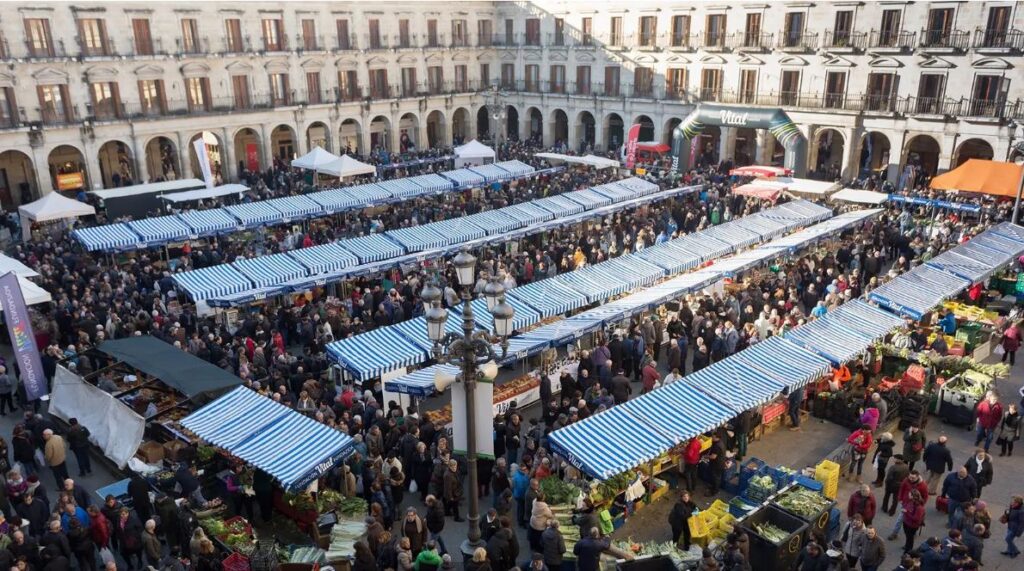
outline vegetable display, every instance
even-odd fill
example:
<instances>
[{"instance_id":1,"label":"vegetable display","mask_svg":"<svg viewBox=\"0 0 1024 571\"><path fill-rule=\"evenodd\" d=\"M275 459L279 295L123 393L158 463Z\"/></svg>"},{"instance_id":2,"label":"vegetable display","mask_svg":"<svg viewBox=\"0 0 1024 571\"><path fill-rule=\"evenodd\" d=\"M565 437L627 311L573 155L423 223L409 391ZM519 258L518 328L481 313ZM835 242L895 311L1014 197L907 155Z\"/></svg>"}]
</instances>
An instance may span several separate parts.
<instances>
[{"instance_id":1,"label":"vegetable display","mask_svg":"<svg viewBox=\"0 0 1024 571\"><path fill-rule=\"evenodd\" d=\"M933 368L948 377L968 371L975 371L996 379L1008 377L1009 372L1009 365L1002 363L987 364L977 362L973 358L950 355L942 357L933 353L925 352L915 353L906 348L901 348L890 344L876 343L875 350L879 355L896 357L908 360L912 360L924 366Z\"/></svg>"},{"instance_id":2,"label":"vegetable display","mask_svg":"<svg viewBox=\"0 0 1024 571\"><path fill-rule=\"evenodd\" d=\"M989 388L991 382L991 378L973 371L968 371L950 380L944 385L944 390L969 395L977 400L981 399Z\"/></svg>"},{"instance_id":3,"label":"vegetable display","mask_svg":"<svg viewBox=\"0 0 1024 571\"><path fill-rule=\"evenodd\" d=\"M778 545L785 541L790 535L790 534L778 527L770 523L763 523L759 524L755 523L753 527L758 534L765 539L777 545Z\"/></svg>"},{"instance_id":4,"label":"vegetable display","mask_svg":"<svg viewBox=\"0 0 1024 571\"><path fill-rule=\"evenodd\" d=\"M344 516L365 516L368 512L368 505L365 499L357 497L352 498L345 498L339 503L337 508Z\"/></svg>"},{"instance_id":5,"label":"vegetable display","mask_svg":"<svg viewBox=\"0 0 1024 571\"><path fill-rule=\"evenodd\" d=\"M617 495L625 490L636 478L635 473L628 471L616 475L602 482L593 484L590 495L592 502L597 503L614 498Z\"/></svg>"},{"instance_id":6,"label":"vegetable display","mask_svg":"<svg viewBox=\"0 0 1024 571\"><path fill-rule=\"evenodd\" d=\"M559 478L555 476L540 479L540 488L543 493L548 504L566 504L575 505L581 492L579 488L563 481Z\"/></svg>"},{"instance_id":7,"label":"vegetable display","mask_svg":"<svg viewBox=\"0 0 1024 571\"><path fill-rule=\"evenodd\" d=\"M830 500L824 497L821 493L798 486L786 492L775 499L775 503L782 507L788 511L802 517L806 518L815 516L831 504Z\"/></svg>"}]
</instances>

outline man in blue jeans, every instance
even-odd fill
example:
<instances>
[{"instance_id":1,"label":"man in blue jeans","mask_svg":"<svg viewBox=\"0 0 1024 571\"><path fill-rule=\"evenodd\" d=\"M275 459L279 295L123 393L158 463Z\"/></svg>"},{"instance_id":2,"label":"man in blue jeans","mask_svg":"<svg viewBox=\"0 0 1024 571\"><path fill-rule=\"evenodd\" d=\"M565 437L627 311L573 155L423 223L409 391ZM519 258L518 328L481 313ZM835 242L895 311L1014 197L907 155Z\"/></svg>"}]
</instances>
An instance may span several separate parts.
<instances>
[{"instance_id":1,"label":"man in blue jeans","mask_svg":"<svg viewBox=\"0 0 1024 571\"><path fill-rule=\"evenodd\" d=\"M948 522L950 529L954 528L955 519L962 511L962 507L965 503L973 501L977 496L977 486L975 480L968 473L966 467L961 466L958 471L948 474L944 480L940 495L948 499Z\"/></svg>"},{"instance_id":2,"label":"man in blue jeans","mask_svg":"<svg viewBox=\"0 0 1024 571\"><path fill-rule=\"evenodd\" d=\"M800 431L800 408L805 396L805 390L803 386L799 388L791 391L788 397L788 411L791 421L790 431Z\"/></svg>"}]
</instances>

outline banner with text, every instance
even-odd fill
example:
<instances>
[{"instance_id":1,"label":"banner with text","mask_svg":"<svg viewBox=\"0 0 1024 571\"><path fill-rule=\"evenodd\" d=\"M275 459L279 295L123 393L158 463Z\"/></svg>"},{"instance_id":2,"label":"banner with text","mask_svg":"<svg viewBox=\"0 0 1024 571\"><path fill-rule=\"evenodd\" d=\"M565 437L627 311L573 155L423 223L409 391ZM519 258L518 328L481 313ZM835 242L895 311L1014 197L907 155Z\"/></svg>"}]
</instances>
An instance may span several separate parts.
<instances>
[{"instance_id":1,"label":"banner with text","mask_svg":"<svg viewBox=\"0 0 1024 571\"><path fill-rule=\"evenodd\" d=\"M22 381L25 387L27 400L36 400L47 393L47 384L23 294L15 272L9 272L0 277L0 302L3 306L4 316Z\"/></svg>"}]
</instances>

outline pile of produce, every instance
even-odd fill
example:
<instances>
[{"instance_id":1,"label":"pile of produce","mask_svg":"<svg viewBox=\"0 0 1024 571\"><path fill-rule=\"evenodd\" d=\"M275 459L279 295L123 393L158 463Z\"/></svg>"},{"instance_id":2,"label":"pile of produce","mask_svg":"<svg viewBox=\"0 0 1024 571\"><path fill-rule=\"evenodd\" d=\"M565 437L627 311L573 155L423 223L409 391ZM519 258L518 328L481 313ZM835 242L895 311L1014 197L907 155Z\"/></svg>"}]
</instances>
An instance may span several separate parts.
<instances>
[{"instance_id":1,"label":"pile of produce","mask_svg":"<svg viewBox=\"0 0 1024 571\"><path fill-rule=\"evenodd\" d=\"M882 356L890 356L908 360L912 360L926 367L932 367L947 377L953 376L968 371L975 371L996 379L1008 377L1009 372L1009 366L1003 363L986 364L977 362L972 358L949 355L944 357L928 352L913 353L909 349L897 347L890 344L879 343L875 345L875 352Z\"/></svg>"},{"instance_id":2,"label":"pile of produce","mask_svg":"<svg viewBox=\"0 0 1024 571\"><path fill-rule=\"evenodd\" d=\"M546 502L550 505L557 504L567 504L571 506L575 506L581 492L579 488L571 484L564 482L556 476L550 476L540 480L540 489L544 494Z\"/></svg>"},{"instance_id":3,"label":"pile of produce","mask_svg":"<svg viewBox=\"0 0 1024 571\"><path fill-rule=\"evenodd\" d=\"M358 497L351 498L346 498L341 501L337 508L343 516L357 517L365 516L369 510L368 505L365 499Z\"/></svg>"},{"instance_id":4,"label":"pile of produce","mask_svg":"<svg viewBox=\"0 0 1024 571\"><path fill-rule=\"evenodd\" d=\"M320 491L317 495L316 502L318 513L325 513L333 511L339 508L340 504L345 500L345 497L333 489L328 488Z\"/></svg>"},{"instance_id":5,"label":"pile of produce","mask_svg":"<svg viewBox=\"0 0 1024 571\"><path fill-rule=\"evenodd\" d=\"M315 507L320 514L336 511L340 512L344 516L353 517L358 518L368 513L368 505L365 499L359 497L347 498L335 490L325 489L318 492ZM290 504L304 510L312 508L305 507L306 501L290 495L286 495L286 499ZM299 507L300 503L303 507ZM299 503L292 503L294 501Z\"/></svg>"},{"instance_id":6,"label":"pile of produce","mask_svg":"<svg viewBox=\"0 0 1024 571\"><path fill-rule=\"evenodd\" d=\"M999 320L999 316L997 312L985 310L979 307L951 301L943 304L944 308L951 310L958 319L977 322L983 322L991 324L995 323Z\"/></svg>"},{"instance_id":7,"label":"pile of produce","mask_svg":"<svg viewBox=\"0 0 1024 571\"><path fill-rule=\"evenodd\" d=\"M973 371L969 371L952 379L944 385L945 390L968 395L973 397L977 400L981 399L989 388L991 379L990 377L983 376Z\"/></svg>"},{"instance_id":8,"label":"pile of produce","mask_svg":"<svg viewBox=\"0 0 1024 571\"><path fill-rule=\"evenodd\" d=\"M624 490L635 481L636 476L633 472L627 471L616 475L602 482L595 482L592 486L590 496L592 502L596 504L613 498Z\"/></svg>"},{"instance_id":9,"label":"pile of produce","mask_svg":"<svg viewBox=\"0 0 1024 571\"><path fill-rule=\"evenodd\" d=\"M255 547L255 541L250 524L243 517L237 516L226 521L215 518L206 518L199 521L201 526L208 534L217 538L229 547L238 551L245 555L251 554Z\"/></svg>"},{"instance_id":10,"label":"pile of produce","mask_svg":"<svg viewBox=\"0 0 1024 571\"><path fill-rule=\"evenodd\" d=\"M523 375L513 380L494 387L493 399L495 403L501 402L515 397L515 396L539 386L539 379L531 375Z\"/></svg>"},{"instance_id":11,"label":"pile of produce","mask_svg":"<svg viewBox=\"0 0 1024 571\"><path fill-rule=\"evenodd\" d=\"M657 542L653 541L645 542L636 542L630 538L624 541L614 541L613 546L625 552L631 553L636 557L666 555L670 555L678 551L675 545L671 542Z\"/></svg>"},{"instance_id":12,"label":"pile of produce","mask_svg":"<svg viewBox=\"0 0 1024 571\"><path fill-rule=\"evenodd\" d=\"M317 507L309 493L303 492L299 493L285 493L283 496L284 502L300 511L309 511L316 510Z\"/></svg>"},{"instance_id":13,"label":"pile of produce","mask_svg":"<svg viewBox=\"0 0 1024 571\"><path fill-rule=\"evenodd\" d=\"M216 453L216 449L211 446L197 446L196 456L198 463L206 463L210 461L215 457Z\"/></svg>"},{"instance_id":14,"label":"pile of produce","mask_svg":"<svg viewBox=\"0 0 1024 571\"><path fill-rule=\"evenodd\" d=\"M580 540L580 533L579 526L573 520L573 506L569 505L549 505L555 518L560 523L560 528L566 547L566 555L572 555L574 545Z\"/></svg>"},{"instance_id":15,"label":"pile of produce","mask_svg":"<svg viewBox=\"0 0 1024 571\"><path fill-rule=\"evenodd\" d=\"M790 512L805 518L816 516L823 510L830 506L831 501L819 492L798 486L781 495L775 499L775 503Z\"/></svg>"},{"instance_id":16,"label":"pile of produce","mask_svg":"<svg viewBox=\"0 0 1024 571\"><path fill-rule=\"evenodd\" d=\"M759 524L755 523L753 526L755 532L763 538L777 545L789 538L790 534L778 527L770 523L763 523Z\"/></svg>"},{"instance_id":17,"label":"pile of produce","mask_svg":"<svg viewBox=\"0 0 1024 571\"><path fill-rule=\"evenodd\" d=\"M774 480L768 474L754 476L750 480L746 492L746 496L751 499L757 501L765 501L769 496L775 492L776 488Z\"/></svg>"},{"instance_id":18,"label":"pile of produce","mask_svg":"<svg viewBox=\"0 0 1024 571\"><path fill-rule=\"evenodd\" d=\"M336 561L354 558L354 544L365 536L367 531L367 526L363 521L342 519L335 523L331 531L330 538L331 540L326 555L326 561Z\"/></svg>"}]
</instances>

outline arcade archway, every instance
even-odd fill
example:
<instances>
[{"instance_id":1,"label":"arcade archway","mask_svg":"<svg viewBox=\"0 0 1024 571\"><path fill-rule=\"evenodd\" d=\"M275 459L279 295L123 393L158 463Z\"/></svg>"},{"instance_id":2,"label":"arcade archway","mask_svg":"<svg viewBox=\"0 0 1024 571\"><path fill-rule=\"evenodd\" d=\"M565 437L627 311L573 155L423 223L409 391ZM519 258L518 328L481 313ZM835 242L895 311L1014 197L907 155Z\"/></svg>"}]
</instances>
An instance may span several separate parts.
<instances>
[{"instance_id":1,"label":"arcade archway","mask_svg":"<svg viewBox=\"0 0 1024 571\"><path fill-rule=\"evenodd\" d=\"M655 127L654 123L648 115L638 115L634 121L634 124L639 124L640 126L638 141L643 142L647 142L654 141L655 133Z\"/></svg>"},{"instance_id":2,"label":"arcade archway","mask_svg":"<svg viewBox=\"0 0 1024 571\"><path fill-rule=\"evenodd\" d=\"M307 148L311 150L317 147L320 147L327 151L332 151L332 144L330 131L328 126L322 122L317 122L311 123L306 132Z\"/></svg>"},{"instance_id":3,"label":"arcade archway","mask_svg":"<svg viewBox=\"0 0 1024 571\"><path fill-rule=\"evenodd\" d=\"M818 176L824 180L833 180L841 176L845 151L845 141L842 133L835 129L821 129L816 136L814 151L813 169Z\"/></svg>"},{"instance_id":4,"label":"arcade archway","mask_svg":"<svg viewBox=\"0 0 1024 571\"><path fill-rule=\"evenodd\" d=\"M68 145L61 145L54 148L48 155L48 165L54 190L63 191L76 191L82 189L89 190L89 182L87 178L84 155L78 148Z\"/></svg>"},{"instance_id":5,"label":"arcade archway","mask_svg":"<svg viewBox=\"0 0 1024 571\"><path fill-rule=\"evenodd\" d=\"M513 106L509 105L506 109L506 131L507 137L511 140L519 140L521 135L520 132L520 122L518 110Z\"/></svg>"},{"instance_id":6,"label":"arcade archway","mask_svg":"<svg viewBox=\"0 0 1024 571\"><path fill-rule=\"evenodd\" d=\"M427 131L427 142L430 148L438 148L446 145L446 120L444 114L439 110L434 110L428 114L426 121Z\"/></svg>"},{"instance_id":7,"label":"arcade archway","mask_svg":"<svg viewBox=\"0 0 1024 571\"><path fill-rule=\"evenodd\" d=\"M467 142L470 112L465 108L460 107L456 109L452 116L452 144L455 145Z\"/></svg>"},{"instance_id":8,"label":"arcade archway","mask_svg":"<svg viewBox=\"0 0 1024 571\"><path fill-rule=\"evenodd\" d=\"M254 172L260 172L262 169L262 155L261 151L262 143L259 134L253 128L242 128L236 132L233 138L234 150L234 155L238 163L238 172L240 175L243 171Z\"/></svg>"},{"instance_id":9,"label":"arcade archway","mask_svg":"<svg viewBox=\"0 0 1024 571\"><path fill-rule=\"evenodd\" d=\"M151 179L155 181L174 180L180 177L180 168L177 150L175 145L169 138L160 136L152 139L146 144L145 150L147 171Z\"/></svg>"},{"instance_id":10,"label":"arcade archway","mask_svg":"<svg viewBox=\"0 0 1024 571\"><path fill-rule=\"evenodd\" d=\"M542 142L544 133L543 116L541 111L535 107L532 107L527 110L528 128L530 138Z\"/></svg>"},{"instance_id":11,"label":"arcade archway","mask_svg":"<svg viewBox=\"0 0 1024 571\"><path fill-rule=\"evenodd\" d=\"M568 146L568 118L565 112L561 109L555 109L552 113L552 131L553 139L556 144L563 144Z\"/></svg>"},{"instance_id":12,"label":"arcade archway","mask_svg":"<svg viewBox=\"0 0 1024 571\"><path fill-rule=\"evenodd\" d=\"M214 178L218 183L223 181L222 166L222 149L220 139L213 133L209 131L204 131L193 136L189 141L188 150L193 177L202 179L204 175L201 169L200 159L195 146L195 141L202 139L204 148L210 164L212 174Z\"/></svg>"},{"instance_id":13,"label":"arcade archway","mask_svg":"<svg viewBox=\"0 0 1024 571\"><path fill-rule=\"evenodd\" d=\"M957 148L953 162L953 167L959 166L968 160L973 158L975 159L992 160L994 157L994 151L992 147L988 142L981 139L974 138L963 141Z\"/></svg>"},{"instance_id":14,"label":"arcade archway","mask_svg":"<svg viewBox=\"0 0 1024 571\"><path fill-rule=\"evenodd\" d=\"M361 147L361 124L355 119L349 118L342 122L339 129L339 150L347 154L363 154L363 150Z\"/></svg>"},{"instance_id":15,"label":"arcade archway","mask_svg":"<svg viewBox=\"0 0 1024 571\"><path fill-rule=\"evenodd\" d=\"M576 132L580 142L580 151L584 150L588 147L592 147L595 145L596 123L594 116L590 111L582 111L577 115L576 124Z\"/></svg>"},{"instance_id":16,"label":"arcade archway","mask_svg":"<svg viewBox=\"0 0 1024 571\"><path fill-rule=\"evenodd\" d=\"M33 201L40 196L36 179L36 172L30 157L21 151L9 150L0 153L0 201L5 209L10 210L19 205Z\"/></svg>"},{"instance_id":17,"label":"arcade archway","mask_svg":"<svg viewBox=\"0 0 1024 571\"><path fill-rule=\"evenodd\" d=\"M400 151L404 153L414 151L419 147L418 133L419 131L419 119L415 114L410 112L401 116L399 123Z\"/></svg>"},{"instance_id":18,"label":"arcade archway","mask_svg":"<svg viewBox=\"0 0 1024 571\"><path fill-rule=\"evenodd\" d=\"M888 176L888 168L891 160L890 156L891 144L886 136L879 132L870 132L862 135L860 159L860 176L868 176L873 175L877 176L882 180L886 180Z\"/></svg>"},{"instance_id":19,"label":"arcade archway","mask_svg":"<svg viewBox=\"0 0 1024 571\"><path fill-rule=\"evenodd\" d=\"M130 149L124 142L115 140L104 143L98 151L98 161L100 169L101 183L105 188L111 188L129 185L135 183L134 162Z\"/></svg>"},{"instance_id":20,"label":"arcade archway","mask_svg":"<svg viewBox=\"0 0 1024 571\"><path fill-rule=\"evenodd\" d=\"M271 132L271 149L274 158L286 165L296 157L297 149L297 144L294 130L289 125L279 125Z\"/></svg>"},{"instance_id":21,"label":"arcade archway","mask_svg":"<svg viewBox=\"0 0 1024 571\"><path fill-rule=\"evenodd\" d=\"M917 135L908 141L903 159L903 166L913 166L921 173L929 176L933 176L937 173L939 157L941 150L938 141L932 137L927 135Z\"/></svg>"},{"instance_id":22,"label":"arcade archway","mask_svg":"<svg viewBox=\"0 0 1024 571\"><path fill-rule=\"evenodd\" d=\"M605 136L604 144L606 151L617 148L624 143L624 122L621 116L616 113L610 113L604 119L603 129Z\"/></svg>"}]
</instances>

